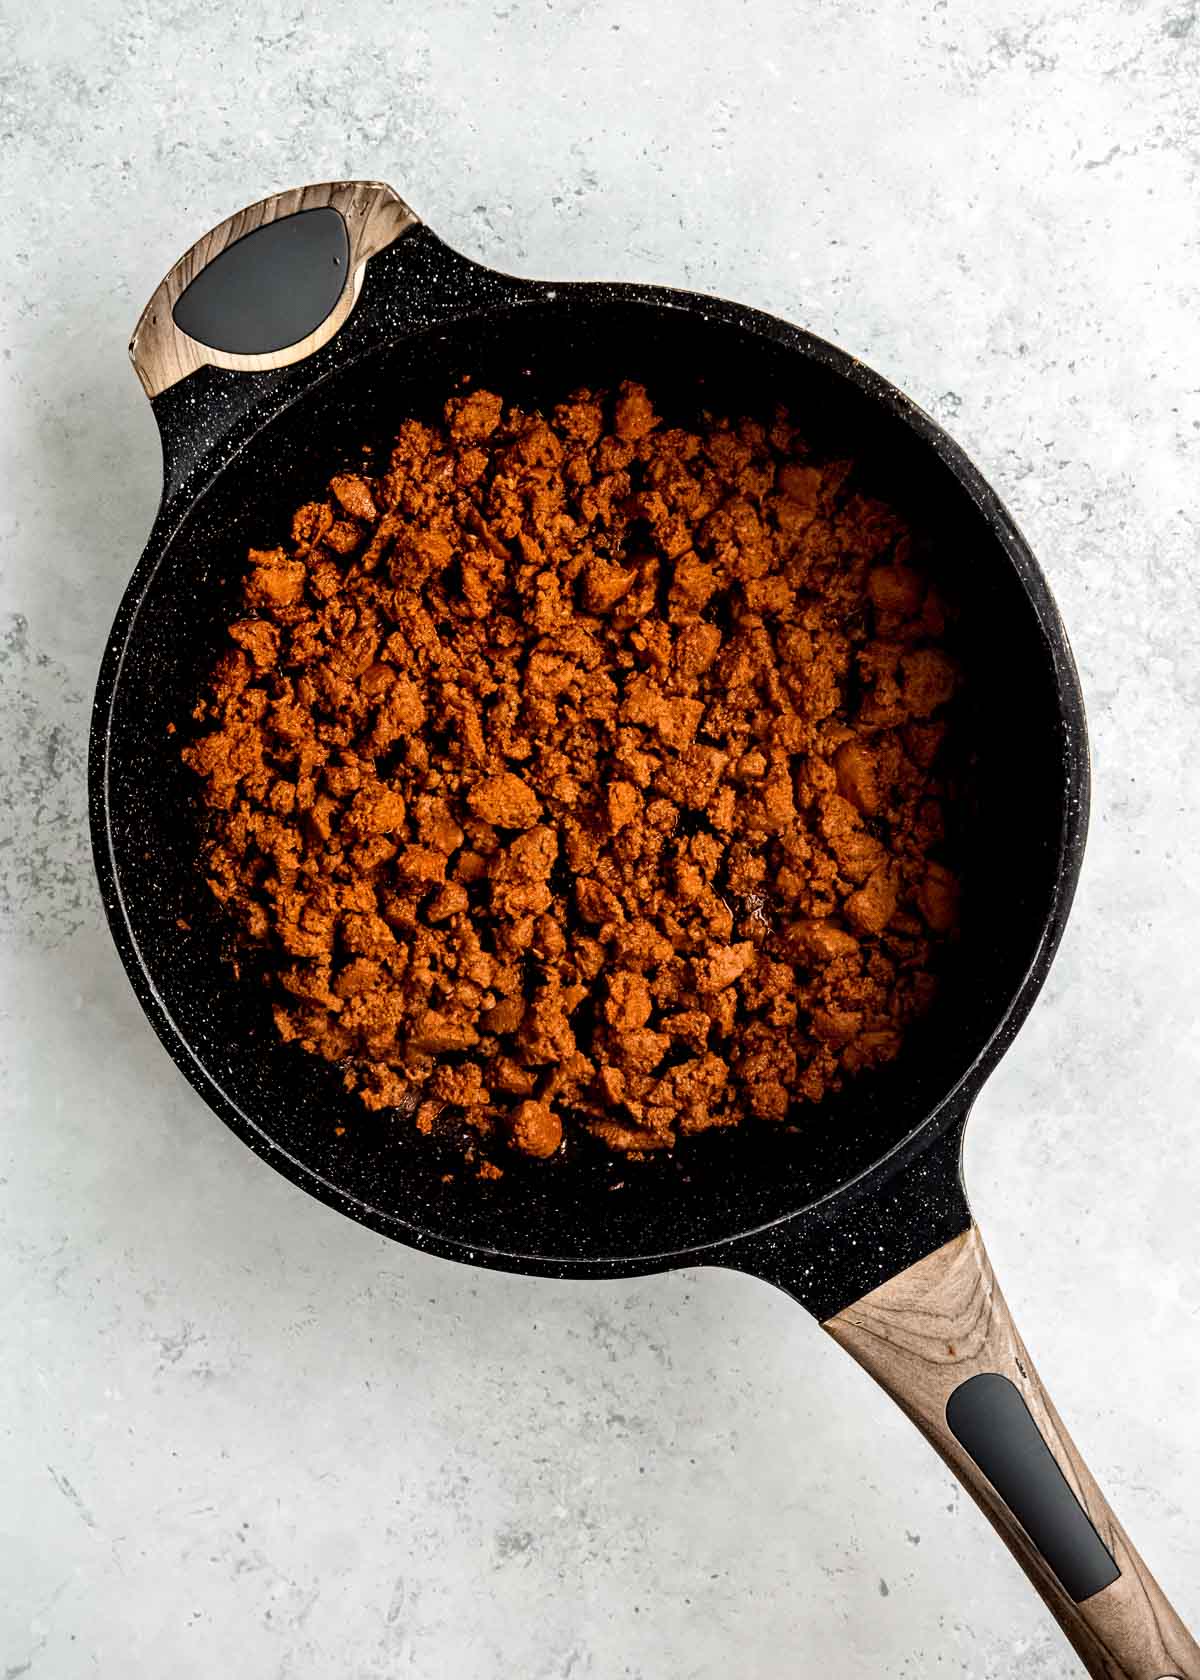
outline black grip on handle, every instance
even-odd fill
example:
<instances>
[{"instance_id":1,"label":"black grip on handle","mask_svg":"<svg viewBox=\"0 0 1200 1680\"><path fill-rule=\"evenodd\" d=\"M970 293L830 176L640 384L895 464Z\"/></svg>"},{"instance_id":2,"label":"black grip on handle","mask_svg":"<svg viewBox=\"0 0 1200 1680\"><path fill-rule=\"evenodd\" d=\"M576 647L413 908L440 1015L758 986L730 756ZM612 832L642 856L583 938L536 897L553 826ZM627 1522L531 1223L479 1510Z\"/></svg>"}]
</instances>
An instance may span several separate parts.
<instances>
[{"instance_id":1,"label":"black grip on handle","mask_svg":"<svg viewBox=\"0 0 1200 1680\"><path fill-rule=\"evenodd\" d=\"M259 355L282 350L300 342L319 327L337 303L348 278L350 247L345 220L336 208L325 206L298 212L258 227L225 248L196 275L174 304L173 319L181 330L209 348L234 354Z\"/></svg>"},{"instance_id":2,"label":"black grip on handle","mask_svg":"<svg viewBox=\"0 0 1200 1680\"><path fill-rule=\"evenodd\" d=\"M1119 1579L1120 1571L1052 1455L1015 1384L1001 1374L981 1373L961 1384L947 1400L946 1419L951 1432L999 1493L1072 1599L1080 1603Z\"/></svg>"}]
</instances>

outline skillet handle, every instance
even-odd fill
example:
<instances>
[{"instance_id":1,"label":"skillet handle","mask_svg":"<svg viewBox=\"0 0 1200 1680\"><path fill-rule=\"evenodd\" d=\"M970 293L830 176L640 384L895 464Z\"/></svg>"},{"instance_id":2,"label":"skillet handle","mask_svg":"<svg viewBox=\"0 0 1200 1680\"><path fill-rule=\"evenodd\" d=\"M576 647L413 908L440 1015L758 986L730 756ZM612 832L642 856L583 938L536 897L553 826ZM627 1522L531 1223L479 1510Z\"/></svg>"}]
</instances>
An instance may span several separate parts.
<instances>
[{"instance_id":1,"label":"skillet handle","mask_svg":"<svg viewBox=\"0 0 1200 1680\"><path fill-rule=\"evenodd\" d=\"M334 182L307 186L276 194L236 213L197 241L171 269L144 310L129 346L131 361L148 396L153 399L204 365L242 372L265 372L300 362L331 340L355 307L367 261L417 222L417 217L392 188L380 182Z\"/></svg>"},{"instance_id":2,"label":"skillet handle","mask_svg":"<svg viewBox=\"0 0 1200 1680\"><path fill-rule=\"evenodd\" d=\"M894 1398L951 1468L996 1528L1062 1627L1090 1675L1109 1680L1200 1680L1200 1651L1128 1538L1060 1420L1030 1360L994 1276L977 1227L971 1228L826 1321L823 1326Z\"/></svg>"}]
</instances>

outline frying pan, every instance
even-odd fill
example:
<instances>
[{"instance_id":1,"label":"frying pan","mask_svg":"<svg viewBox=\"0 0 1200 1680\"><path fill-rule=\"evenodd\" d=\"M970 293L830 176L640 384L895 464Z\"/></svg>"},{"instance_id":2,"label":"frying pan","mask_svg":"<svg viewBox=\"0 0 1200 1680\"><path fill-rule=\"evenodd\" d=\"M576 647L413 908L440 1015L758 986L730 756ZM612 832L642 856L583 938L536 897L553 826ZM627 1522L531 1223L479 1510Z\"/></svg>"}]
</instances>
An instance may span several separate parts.
<instances>
[{"instance_id":1,"label":"frying pan","mask_svg":"<svg viewBox=\"0 0 1200 1680\"><path fill-rule=\"evenodd\" d=\"M242 211L200 240L170 271L140 319L130 350L162 435L164 490L152 533L117 613L99 674L90 747L90 804L96 865L112 932L139 1000L173 1059L213 1110L280 1173L354 1219L413 1247L477 1265L553 1277L622 1277L705 1263L740 1269L786 1290L896 1399L984 1509L1094 1676L1200 1680L1200 1649L1162 1594L1073 1445L1039 1379L996 1283L960 1178L961 1141L971 1105L1040 991L1064 927L1085 843L1089 771L1081 692L1063 626L1033 556L1005 509L958 447L911 401L851 356L795 326L725 300L643 285L536 283L485 269L446 247L386 185L343 182L285 192ZM197 858L200 819L177 736L222 644L246 548L278 542L293 509L406 415L432 414L464 375L525 404L556 400L578 385L642 378L666 410L755 413L783 400L819 445L851 449L867 480L926 524L961 605L962 654L972 673L969 727L977 755L974 799L959 815L968 857L963 934L941 1001L892 1067L782 1127L707 1134L637 1170L581 1148L547 1165L514 1163L497 1182L446 1174L447 1161L400 1123L368 1122L333 1070L276 1042L259 990L231 981Z\"/></svg>"}]
</instances>

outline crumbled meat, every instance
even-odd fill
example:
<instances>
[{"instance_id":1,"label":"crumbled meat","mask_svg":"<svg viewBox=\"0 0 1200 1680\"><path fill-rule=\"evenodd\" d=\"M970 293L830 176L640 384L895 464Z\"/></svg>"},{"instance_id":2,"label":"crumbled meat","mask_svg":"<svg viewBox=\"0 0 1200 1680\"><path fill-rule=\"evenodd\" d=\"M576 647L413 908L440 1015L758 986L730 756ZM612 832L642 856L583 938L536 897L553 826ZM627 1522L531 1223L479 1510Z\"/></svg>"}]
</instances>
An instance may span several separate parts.
<instances>
[{"instance_id":1,"label":"crumbled meat","mask_svg":"<svg viewBox=\"0 0 1200 1680\"><path fill-rule=\"evenodd\" d=\"M330 482L330 490L344 511L351 516L366 521L375 521L378 517L378 511L369 486L363 478L356 475L349 474L336 477Z\"/></svg>"},{"instance_id":2,"label":"crumbled meat","mask_svg":"<svg viewBox=\"0 0 1200 1680\"><path fill-rule=\"evenodd\" d=\"M696 977L696 988L701 994L722 991L743 975L755 958L755 945L748 940L734 945L725 944L711 946L704 957L695 959L693 965Z\"/></svg>"},{"instance_id":3,"label":"crumbled meat","mask_svg":"<svg viewBox=\"0 0 1200 1680\"><path fill-rule=\"evenodd\" d=\"M481 779L467 795L467 802L471 810L485 821L500 827L526 829L537 823L541 814L541 806L536 793L518 776L506 770Z\"/></svg>"},{"instance_id":4,"label":"crumbled meat","mask_svg":"<svg viewBox=\"0 0 1200 1680\"><path fill-rule=\"evenodd\" d=\"M917 889L916 902L930 929L936 933L945 934L951 932L957 924L959 888L956 878L944 865L930 861L924 878Z\"/></svg>"},{"instance_id":5,"label":"crumbled meat","mask_svg":"<svg viewBox=\"0 0 1200 1680\"><path fill-rule=\"evenodd\" d=\"M544 1161L587 1134L614 1151L660 1152L690 1134L743 1122L801 1123L803 1105L898 1055L906 1028L934 997L939 954L958 931L959 860L946 849L960 669L946 638L954 613L899 515L861 489L851 462L815 458L788 415L667 426L639 385L582 393L540 415L476 389L450 399L439 422L405 419L384 459L338 475L293 517L286 545L251 551L241 597L183 757L201 779L210 819L204 869L241 950L258 948L280 1037L334 1064L368 1109L408 1114L417 1131L469 1136L478 1176L500 1172L480 1151L504 1146Z\"/></svg>"},{"instance_id":6,"label":"crumbled meat","mask_svg":"<svg viewBox=\"0 0 1200 1680\"><path fill-rule=\"evenodd\" d=\"M554 1154L562 1142L562 1126L560 1118L548 1104L531 1100L519 1102L514 1111L511 1124L512 1141L519 1150L532 1157L545 1158Z\"/></svg>"},{"instance_id":7,"label":"crumbled meat","mask_svg":"<svg viewBox=\"0 0 1200 1680\"><path fill-rule=\"evenodd\" d=\"M645 1026L651 1015L653 1006L650 988L643 975L618 970L610 978L608 984L608 996L604 1006L604 1018L619 1031Z\"/></svg>"}]
</instances>

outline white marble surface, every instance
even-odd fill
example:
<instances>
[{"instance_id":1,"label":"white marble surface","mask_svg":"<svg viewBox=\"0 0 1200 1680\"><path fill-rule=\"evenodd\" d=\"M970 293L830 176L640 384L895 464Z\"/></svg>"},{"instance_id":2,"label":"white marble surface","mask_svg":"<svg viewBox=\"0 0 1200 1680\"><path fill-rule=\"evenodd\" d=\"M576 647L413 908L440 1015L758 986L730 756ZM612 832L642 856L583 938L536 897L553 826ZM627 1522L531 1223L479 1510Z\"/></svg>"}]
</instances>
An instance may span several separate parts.
<instances>
[{"instance_id":1,"label":"white marble surface","mask_svg":"<svg viewBox=\"0 0 1200 1680\"><path fill-rule=\"evenodd\" d=\"M1041 557L1070 626L1089 702L1096 770L1093 834L1075 916L1046 995L979 1105L969 1142L969 1182L1009 1296L1079 1441L1182 1612L1200 1623L1200 1270L1195 1209L1200 1071L1200 661L1197 657L1200 17L1195 0L927 0L709 0L517 0L448 4L51 0L4 11L0 532L3 1042L0 1208L0 1675L5 1680L418 1677L422 1680L781 1680L785 1676L1070 1676L1074 1662L1014 1566L908 1425L782 1295L712 1270L615 1285L568 1286L470 1272L390 1245L295 1192L242 1147L183 1085L140 1014L104 930L85 841L83 763L90 690L109 621L154 513L158 467L152 418L124 358L130 326L167 264L207 226L268 190L334 175L389 179L452 244L516 272L671 281L737 296L811 325L876 364L946 422L1006 496Z\"/></svg>"}]
</instances>

